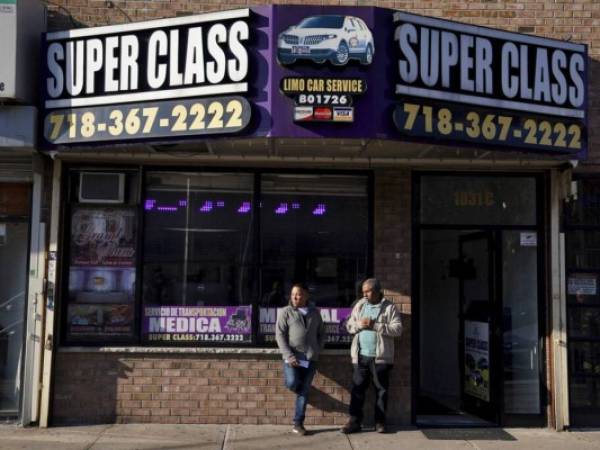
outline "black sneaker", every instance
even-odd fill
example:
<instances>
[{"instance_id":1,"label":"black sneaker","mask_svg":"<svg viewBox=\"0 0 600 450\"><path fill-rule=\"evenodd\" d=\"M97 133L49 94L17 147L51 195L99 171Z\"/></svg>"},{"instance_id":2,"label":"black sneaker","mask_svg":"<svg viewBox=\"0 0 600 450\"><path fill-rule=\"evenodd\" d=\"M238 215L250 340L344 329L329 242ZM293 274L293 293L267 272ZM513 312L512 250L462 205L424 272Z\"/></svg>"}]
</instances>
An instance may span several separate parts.
<instances>
[{"instance_id":1,"label":"black sneaker","mask_svg":"<svg viewBox=\"0 0 600 450\"><path fill-rule=\"evenodd\" d=\"M301 424L294 424L293 429L292 427L292 432L299 435L303 436L307 434L307 432L303 425Z\"/></svg>"},{"instance_id":2,"label":"black sneaker","mask_svg":"<svg viewBox=\"0 0 600 450\"><path fill-rule=\"evenodd\" d=\"M350 420L350 421L345 424L340 430L341 433L346 434L350 434L360 432L362 428L360 424L355 421Z\"/></svg>"},{"instance_id":3,"label":"black sneaker","mask_svg":"<svg viewBox=\"0 0 600 450\"><path fill-rule=\"evenodd\" d=\"M386 433L386 425L383 423L377 423L375 426L375 431L378 433Z\"/></svg>"}]
</instances>

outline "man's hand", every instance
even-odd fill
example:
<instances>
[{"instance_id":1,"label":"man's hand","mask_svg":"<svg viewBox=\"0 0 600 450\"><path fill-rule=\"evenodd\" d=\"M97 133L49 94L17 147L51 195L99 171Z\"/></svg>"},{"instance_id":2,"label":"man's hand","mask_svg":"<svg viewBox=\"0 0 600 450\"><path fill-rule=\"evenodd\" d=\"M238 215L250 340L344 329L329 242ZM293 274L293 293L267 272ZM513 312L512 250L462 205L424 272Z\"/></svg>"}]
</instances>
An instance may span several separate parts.
<instances>
[{"instance_id":1,"label":"man's hand","mask_svg":"<svg viewBox=\"0 0 600 450\"><path fill-rule=\"evenodd\" d=\"M373 326L375 322L373 319L367 318L362 318L359 322L361 330L362 329L371 329Z\"/></svg>"},{"instance_id":2,"label":"man's hand","mask_svg":"<svg viewBox=\"0 0 600 450\"><path fill-rule=\"evenodd\" d=\"M295 367L299 367L300 365L295 356L292 356L288 358L287 361L289 365L295 368Z\"/></svg>"}]
</instances>

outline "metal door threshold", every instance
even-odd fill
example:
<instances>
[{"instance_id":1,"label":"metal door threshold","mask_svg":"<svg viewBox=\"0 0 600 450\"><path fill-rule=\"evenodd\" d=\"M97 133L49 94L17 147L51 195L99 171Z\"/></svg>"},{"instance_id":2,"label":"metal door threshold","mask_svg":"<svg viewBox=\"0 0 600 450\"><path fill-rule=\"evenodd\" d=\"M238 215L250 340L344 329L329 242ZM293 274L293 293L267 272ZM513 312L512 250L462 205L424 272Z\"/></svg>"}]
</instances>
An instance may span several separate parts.
<instances>
[{"instance_id":1,"label":"metal door threshold","mask_svg":"<svg viewBox=\"0 0 600 450\"><path fill-rule=\"evenodd\" d=\"M469 428L492 427L498 426L497 424L466 413L455 413L457 414L435 415L417 415L416 420L416 425L419 427L444 428L448 427L457 428Z\"/></svg>"}]
</instances>

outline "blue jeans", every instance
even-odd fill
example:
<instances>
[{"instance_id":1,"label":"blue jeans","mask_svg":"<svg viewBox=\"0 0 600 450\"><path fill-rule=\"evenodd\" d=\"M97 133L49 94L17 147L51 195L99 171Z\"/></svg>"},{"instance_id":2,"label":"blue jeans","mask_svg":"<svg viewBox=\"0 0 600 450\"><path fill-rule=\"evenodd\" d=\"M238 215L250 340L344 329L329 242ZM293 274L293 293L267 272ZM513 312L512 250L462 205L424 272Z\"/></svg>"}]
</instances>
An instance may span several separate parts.
<instances>
[{"instance_id":1,"label":"blue jeans","mask_svg":"<svg viewBox=\"0 0 600 450\"><path fill-rule=\"evenodd\" d=\"M295 413L293 421L295 425L300 425L304 423L306 407L307 406L309 390L316 370L315 363L311 361L308 368L298 367L293 367L284 361L284 368L285 386L297 395L295 406Z\"/></svg>"}]
</instances>

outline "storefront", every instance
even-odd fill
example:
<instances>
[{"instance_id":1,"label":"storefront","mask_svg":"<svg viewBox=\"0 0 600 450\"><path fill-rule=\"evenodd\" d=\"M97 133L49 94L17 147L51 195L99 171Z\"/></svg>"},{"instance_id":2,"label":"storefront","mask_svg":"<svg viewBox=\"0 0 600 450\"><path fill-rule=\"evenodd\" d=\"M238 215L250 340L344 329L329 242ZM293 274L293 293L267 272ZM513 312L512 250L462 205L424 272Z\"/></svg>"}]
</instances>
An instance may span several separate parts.
<instances>
[{"instance_id":1,"label":"storefront","mask_svg":"<svg viewBox=\"0 0 600 450\"><path fill-rule=\"evenodd\" d=\"M600 334L597 329L598 305L597 281L598 277L597 249L596 244L598 237L598 177L592 172L578 174L576 181L576 196L565 204L564 220L563 224L566 243L566 268L568 335L570 403L570 414L572 423L582 426L595 426L599 421L600 405L598 394L599 353L598 346L598 338Z\"/></svg>"},{"instance_id":2,"label":"storefront","mask_svg":"<svg viewBox=\"0 0 600 450\"><path fill-rule=\"evenodd\" d=\"M39 387L41 347L43 302L43 280L45 276L45 215L42 210L45 203L43 194L44 178L49 165L36 151L37 139L38 111L36 107L37 93L34 88L40 76L37 65L40 55L40 37L45 28L45 10L39 2L25 1L6 1L0 5L0 86L0 422L19 422L26 425L36 420L39 401Z\"/></svg>"},{"instance_id":3,"label":"storefront","mask_svg":"<svg viewBox=\"0 0 600 450\"><path fill-rule=\"evenodd\" d=\"M369 7L264 6L145 22L47 33L45 44L42 150L54 152L54 184L61 187L52 207L50 291L55 307L47 316L46 328L54 331L44 359L53 363L44 380L42 396L47 399L46 423L158 422L163 423L289 423L293 399L283 388L280 357L273 343L273 325L294 281L305 281L327 325L328 345L316 381L307 424L345 423L351 370L345 321L365 277L377 276L402 313L404 327L391 380L390 417L393 423L428 425L551 425L562 429L567 415L554 394L562 393L558 367L566 357L554 345L560 329L560 288L552 275L560 263L553 251L559 242L558 217L572 163L587 156L587 53L586 46Z\"/></svg>"}]
</instances>

